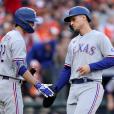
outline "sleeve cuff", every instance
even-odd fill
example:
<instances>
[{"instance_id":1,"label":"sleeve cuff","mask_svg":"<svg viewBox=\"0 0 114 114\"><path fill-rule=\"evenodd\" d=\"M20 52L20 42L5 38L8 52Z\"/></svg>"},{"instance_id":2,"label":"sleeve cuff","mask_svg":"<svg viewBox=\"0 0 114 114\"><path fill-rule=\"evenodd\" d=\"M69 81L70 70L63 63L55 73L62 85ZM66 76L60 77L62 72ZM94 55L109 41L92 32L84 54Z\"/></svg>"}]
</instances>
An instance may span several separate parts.
<instances>
[{"instance_id":1,"label":"sleeve cuff","mask_svg":"<svg viewBox=\"0 0 114 114\"><path fill-rule=\"evenodd\" d=\"M23 75L27 70L28 69L24 66L21 66L18 73L19 75L23 76Z\"/></svg>"}]
</instances>

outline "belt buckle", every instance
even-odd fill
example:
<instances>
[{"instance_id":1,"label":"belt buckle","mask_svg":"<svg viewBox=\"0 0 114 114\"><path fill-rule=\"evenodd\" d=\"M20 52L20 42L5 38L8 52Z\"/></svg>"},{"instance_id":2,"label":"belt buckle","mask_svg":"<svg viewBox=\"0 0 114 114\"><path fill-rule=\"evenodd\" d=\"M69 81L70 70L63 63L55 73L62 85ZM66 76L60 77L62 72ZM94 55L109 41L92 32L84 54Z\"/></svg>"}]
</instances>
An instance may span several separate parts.
<instances>
[{"instance_id":1,"label":"belt buckle","mask_svg":"<svg viewBox=\"0 0 114 114\"><path fill-rule=\"evenodd\" d=\"M84 83L88 82L87 81L87 78L83 78Z\"/></svg>"}]
</instances>

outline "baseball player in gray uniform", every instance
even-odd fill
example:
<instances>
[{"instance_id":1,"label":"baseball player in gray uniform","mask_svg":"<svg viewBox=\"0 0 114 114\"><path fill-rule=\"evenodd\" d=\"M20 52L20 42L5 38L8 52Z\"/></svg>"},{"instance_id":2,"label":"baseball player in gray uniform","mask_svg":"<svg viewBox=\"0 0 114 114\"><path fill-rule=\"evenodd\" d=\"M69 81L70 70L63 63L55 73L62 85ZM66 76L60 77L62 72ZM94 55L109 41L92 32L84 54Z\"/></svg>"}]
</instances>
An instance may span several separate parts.
<instances>
[{"instance_id":1,"label":"baseball player in gray uniform","mask_svg":"<svg viewBox=\"0 0 114 114\"><path fill-rule=\"evenodd\" d=\"M27 71L26 60L26 48L24 40L24 33L33 33L34 31L33 27L35 22L37 21L36 14L36 13L33 9L26 7L22 7L16 11L14 17L15 25L15 29L9 32L4 36L0 42L0 114L23 114L23 105L21 89L21 83L20 83L23 78L35 86L37 90L40 90L43 95L47 97L53 95L53 92L47 87L35 79L29 71L28 69Z\"/></svg>"},{"instance_id":2,"label":"baseball player in gray uniform","mask_svg":"<svg viewBox=\"0 0 114 114\"><path fill-rule=\"evenodd\" d=\"M92 30L89 23L90 23L91 19L90 11L86 8L81 6L78 6L74 7L69 10L69 14L64 20L65 22L69 22L71 27L74 29L72 30L79 32L79 35L72 39L69 45L68 50L65 61L65 64L59 78L56 83L52 85L51 89L56 93L59 92L64 85L69 82L71 83L67 104L67 114L95 114L95 113L99 106L101 102L103 97L104 91L102 84L102 70L114 66L114 50L112 45L108 38L102 33L98 31L94 30ZM44 101L44 106L48 105Z\"/></svg>"}]
</instances>

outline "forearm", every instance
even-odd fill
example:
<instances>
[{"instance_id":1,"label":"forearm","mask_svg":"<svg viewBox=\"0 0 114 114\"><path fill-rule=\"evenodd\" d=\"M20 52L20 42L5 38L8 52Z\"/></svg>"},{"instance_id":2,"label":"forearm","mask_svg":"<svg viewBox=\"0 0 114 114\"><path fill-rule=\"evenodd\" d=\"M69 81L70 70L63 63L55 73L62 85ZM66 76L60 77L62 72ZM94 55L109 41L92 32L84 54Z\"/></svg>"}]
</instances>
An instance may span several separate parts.
<instances>
[{"instance_id":1,"label":"forearm","mask_svg":"<svg viewBox=\"0 0 114 114\"><path fill-rule=\"evenodd\" d=\"M24 66L21 66L18 73L19 75L23 76L24 79L30 83L34 85L36 84L37 80L36 81L35 77L33 77L29 70L25 67L27 66L22 65Z\"/></svg>"},{"instance_id":2,"label":"forearm","mask_svg":"<svg viewBox=\"0 0 114 114\"><path fill-rule=\"evenodd\" d=\"M34 78L36 77L33 77L29 70L23 65L24 66L21 66L18 73L19 75L23 76L24 79L28 82L34 85L34 87L38 90L40 90L42 94L46 97L51 96L53 96L53 91L49 90L51 89L49 88L46 86L45 86L40 82L36 79Z\"/></svg>"},{"instance_id":3,"label":"forearm","mask_svg":"<svg viewBox=\"0 0 114 114\"><path fill-rule=\"evenodd\" d=\"M111 67L114 66L114 57L107 57L102 60L95 63L93 63L89 64L91 72L92 71L94 71L106 69Z\"/></svg>"},{"instance_id":4,"label":"forearm","mask_svg":"<svg viewBox=\"0 0 114 114\"><path fill-rule=\"evenodd\" d=\"M39 82L34 78L36 77L33 77L31 73L27 70L23 75L23 78L28 82L34 85L37 83L35 82Z\"/></svg>"},{"instance_id":5,"label":"forearm","mask_svg":"<svg viewBox=\"0 0 114 114\"><path fill-rule=\"evenodd\" d=\"M64 67L61 72L59 78L55 84L53 85L56 92L60 91L69 81L71 73L71 67L68 66L64 66Z\"/></svg>"}]
</instances>

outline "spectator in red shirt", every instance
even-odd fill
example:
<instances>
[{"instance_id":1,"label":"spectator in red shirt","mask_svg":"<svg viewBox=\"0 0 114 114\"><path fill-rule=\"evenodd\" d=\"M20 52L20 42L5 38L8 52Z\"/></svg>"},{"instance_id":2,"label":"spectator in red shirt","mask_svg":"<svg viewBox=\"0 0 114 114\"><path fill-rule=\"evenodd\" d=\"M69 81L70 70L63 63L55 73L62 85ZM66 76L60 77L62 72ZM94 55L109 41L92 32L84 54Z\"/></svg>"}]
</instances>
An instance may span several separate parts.
<instances>
[{"instance_id":1,"label":"spectator in red shirt","mask_svg":"<svg viewBox=\"0 0 114 114\"><path fill-rule=\"evenodd\" d=\"M11 13L13 13L13 15L16 10L17 9L21 7L21 0L4 0L4 4L6 11L6 12Z\"/></svg>"}]
</instances>

